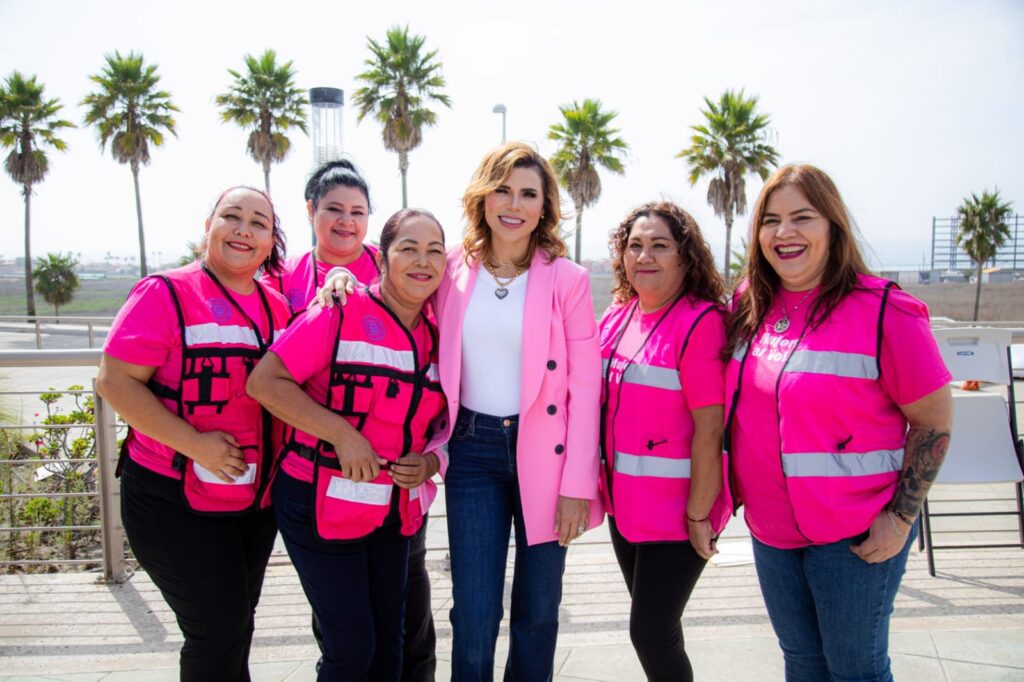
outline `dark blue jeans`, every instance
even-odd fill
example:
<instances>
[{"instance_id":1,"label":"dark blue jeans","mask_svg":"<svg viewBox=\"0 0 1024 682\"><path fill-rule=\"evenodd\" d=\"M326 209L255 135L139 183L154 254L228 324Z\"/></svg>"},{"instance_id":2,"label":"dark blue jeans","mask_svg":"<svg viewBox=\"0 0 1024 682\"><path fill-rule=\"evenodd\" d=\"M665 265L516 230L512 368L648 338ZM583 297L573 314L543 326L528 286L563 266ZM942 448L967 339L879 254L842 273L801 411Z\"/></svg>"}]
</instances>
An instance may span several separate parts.
<instances>
[{"instance_id":1,"label":"dark blue jeans","mask_svg":"<svg viewBox=\"0 0 1024 682\"><path fill-rule=\"evenodd\" d=\"M402 641L409 541L394 530L379 529L363 539L341 543L329 543L317 539L313 533L311 511L311 484L300 481L280 470L273 485L273 505L281 534L321 630L323 652L322 663L317 680L322 681L399 680L402 666Z\"/></svg>"},{"instance_id":2,"label":"dark blue jeans","mask_svg":"<svg viewBox=\"0 0 1024 682\"><path fill-rule=\"evenodd\" d=\"M516 463L518 417L493 417L462 408L449 445L449 464L445 480L454 605L450 613L453 630L452 679L458 682L492 681L495 646L503 613L503 598L510 529L514 526L516 551L510 613L510 649L505 669L505 681L543 682L552 678L566 550L555 541L528 546L523 519Z\"/></svg>"},{"instance_id":3,"label":"dark blue jeans","mask_svg":"<svg viewBox=\"0 0 1024 682\"><path fill-rule=\"evenodd\" d=\"M829 544L789 550L775 549L752 538L757 572L768 613L784 655L787 682L828 682L834 680L892 681L888 652L889 624L894 602L916 532L916 525L902 551L885 562L870 565L850 551L850 546L861 543L867 534Z\"/></svg>"}]
</instances>

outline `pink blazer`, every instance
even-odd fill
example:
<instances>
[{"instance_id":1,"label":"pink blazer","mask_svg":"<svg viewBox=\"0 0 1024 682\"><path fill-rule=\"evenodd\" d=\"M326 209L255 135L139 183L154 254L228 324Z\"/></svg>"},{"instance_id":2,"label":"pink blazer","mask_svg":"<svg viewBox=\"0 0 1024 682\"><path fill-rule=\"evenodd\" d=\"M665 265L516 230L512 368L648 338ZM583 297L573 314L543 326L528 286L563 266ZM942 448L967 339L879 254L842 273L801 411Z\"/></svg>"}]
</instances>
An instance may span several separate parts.
<instances>
[{"instance_id":1,"label":"pink blazer","mask_svg":"<svg viewBox=\"0 0 1024 682\"><path fill-rule=\"evenodd\" d=\"M590 528L600 525L604 512L598 495L601 364L599 341L587 272L564 257L548 263L546 255L538 249L529 268L524 317L521 397L517 453L519 481L527 538L530 545L556 540L555 519L558 496L590 499ZM447 270L435 298L440 341L439 368L441 383L448 400L448 416L439 421L438 440L450 438L459 406L463 320L480 265L466 265L461 245L449 250ZM448 468L446 458L442 457L442 477Z\"/></svg>"}]
</instances>

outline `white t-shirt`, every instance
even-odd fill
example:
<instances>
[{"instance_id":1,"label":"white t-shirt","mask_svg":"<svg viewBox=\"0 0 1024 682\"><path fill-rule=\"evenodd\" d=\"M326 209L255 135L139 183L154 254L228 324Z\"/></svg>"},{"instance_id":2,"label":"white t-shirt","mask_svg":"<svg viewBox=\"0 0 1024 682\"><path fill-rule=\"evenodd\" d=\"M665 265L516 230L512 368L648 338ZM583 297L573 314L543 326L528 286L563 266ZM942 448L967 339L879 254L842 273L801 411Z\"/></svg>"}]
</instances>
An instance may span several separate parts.
<instances>
[{"instance_id":1,"label":"white t-shirt","mask_svg":"<svg viewBox=\"0 0 1024 682\"><path fill-rule=\"evenodd\" d=\"M460 403L470 410L494 416L508 416L518 414L520 406L523 324L528 272L524 272L507 286L508 294L500 300L496 295L498 284L486 268L481 267L465 314L463 325L460 394Z\"/></svg>"}]
</instances>

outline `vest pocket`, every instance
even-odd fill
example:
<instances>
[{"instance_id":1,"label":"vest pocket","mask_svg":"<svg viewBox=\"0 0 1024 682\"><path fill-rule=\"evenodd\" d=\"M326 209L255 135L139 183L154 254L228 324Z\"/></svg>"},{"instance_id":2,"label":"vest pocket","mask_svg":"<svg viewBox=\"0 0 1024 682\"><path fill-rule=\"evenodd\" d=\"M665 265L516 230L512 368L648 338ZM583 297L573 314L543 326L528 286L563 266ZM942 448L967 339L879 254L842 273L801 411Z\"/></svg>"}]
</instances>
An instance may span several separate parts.
<instances>
[{"instance_id":1,"label":"vest pocket","mask_svg":"<svg viewBox=\"0 0 1024 682\"><path fill-rule=\"evenodd\" d=\"M254 504L260 481L260 453L259 440L255 432L239 432L233 434L243 455L247 471L235 477L232 482L225 482L214 473L193 460L185 458L182 479L182 491L189 508L197 512L214 513L234 513L246 511Z\"/></svg>"},{"instance_id":2,"label":"vest pocket","mask_svg":"<svg viewBox=\"0 0 1024 682\"><path fill-rule=\"evenodd\" d=\"M214 356L194 356L186 358L181 387L182 402L186 417L219 415L231 396L231 377L227 358Z\"/></svg>"},{"instance_id":3,"label":"vest pocket","mask_svg":"<svg viewBox=\"0 0 1024 682\"><path fill-rule=\"evenodd\" d=\"M390 508L391 496L396 492L391 482L381 482L382 476L372 482L355 482L342 476L340 469L336 468L338 460L318 454L314 467L312 487L313 500L312 509L312 527L317 538L326 541L342 541L355 540L366 536L382 524Z\"/></svg>"},{"instance_id":4,"label":"vest pocket","mask_svg":"<svg viewBox=\"0 0 1024 682\"><path fill-rule=\"evenodd\" d=\"M342 416L355 418L355 428L360 430L364 427L367 415L373 400L374 385L371 375L349 372L340 372L335 369L332 373L330 384L330 403L333 407L333 411Z\"/></svg>"}]
</instances>

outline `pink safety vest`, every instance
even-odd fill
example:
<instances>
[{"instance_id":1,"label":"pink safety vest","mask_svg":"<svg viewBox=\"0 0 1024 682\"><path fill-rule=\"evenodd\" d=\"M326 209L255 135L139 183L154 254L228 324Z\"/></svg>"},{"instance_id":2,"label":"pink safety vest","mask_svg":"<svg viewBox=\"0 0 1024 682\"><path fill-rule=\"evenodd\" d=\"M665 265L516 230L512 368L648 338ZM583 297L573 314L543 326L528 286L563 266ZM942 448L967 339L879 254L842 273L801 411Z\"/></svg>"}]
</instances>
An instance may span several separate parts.
<instances>
[{"instance_id":1,"label":"pink safety vest","mask_svg":"<svg viewBox=\"0 0 1024 682\"><path fill-rule=\"evenodd\" d=\"M694 329L703 316L719 309L712 303L683 296L672 303L653 326L639 351L630 359L616 358L616 349L637 306L637 300L610 313L602 322L600 331L604 381L602 400L602 484L607 508L622 535L632 543L688 540L686 513L691 471L691 443L695 428L683 392L684 378L677 368ZM724 485L709 515L716 533L724 528L731 510L728 487ZM619 381L611 381L609 374L610 363L613 370L621 370ZM616 408L609 414L609 395L617 395Z\"/></svg>"},{"instance_id":2,"label":"pink safety vest","mask_svg":"<svg viewBox=\"0 0 1024 682\"><path fill-rule=\"evenodd\" d=\"M423 364L414 337L380 299L378 287L358 289L339 310L339 323L325 406L344 418L364 435L378 455L392 462L411 452L423 453L431 434L431 422L445 410L446 404L437 369L437 332L435 322L421 313L421 323L426 325L431 345L428 362ZM434 483L430 480L411 490L396 487L384 470L373 482L354 482L343 477L332 445L293 427L286 427L284 452L286 457L300 457L314 462L312 481L315 503L313 528L321 540L350 540L364 537L384 523L396 493L403 535L412 536L423 523L423 511L419 499L421 495L434 496Z\"/></svg>"},{"instance_id":3,"label":"pink safety vest","mask_svg":"<svg viewBox=\"0 0 1024 682\"><path fill-rule=\"evenodd\" d=\"M313 250L295 259L289 259L281 273L264 278L265 282L285 296L293 314L303 311L325 282L319 280L317 261ZM375 259L378 248L369 244L363 244L365 253L346 267L353 272L356 277L365 284L369 284L379 272ZM365 259L372 267L355 267Z\"/></svg>"},{"instance_id":4,"label":"pink safety vest","mask_svg":"<svg viewBox=\"0 0 1024 682\"><path fill-rule=\"evenodd\" d=\"M270 504L264 493L270 481L273 454L277 451L271 416L246 393L245 386L252 369L287 323L289 312L284 299L255 282L264 313L262 320L252 320L237 303L230 293L200 261L157 276L168 285L181 332L182 372L179 381L170 386L151 379L148 386L166 407L201 432L220 430L232 434L243 452L248 471L228 484L196 462L166 446L161 446L170 466L181 473L183 499L193 512L208 514L242 514ZM125 438L125 453L132 438Z\"/></svg>"},{"instance_id":5,"label":"pink safety vest","mask_svg":"<svg viewBox=\"0 0 1024 682\"><path fill-rule=\"evenodd\" d=\"M798 530L810 543L821 544L852 537L866 531L883 507L891 501L902 468L907 422L898 406L887 396L879 380L883 322L889 291L896 284L876 277L861 275L856 289L840 302L825 321L815 329L805 328L785 359L776 387L781 449L779 459ZM738 401L742 399L742 379L749 343L738 346L726 369L726 388L731 404L726 429L727 435ZM733 473L742 479L749 475L743 453L735 453ZM743 486L747 491L756 490L756 483Z\"/></svg>"}]
</instances>

